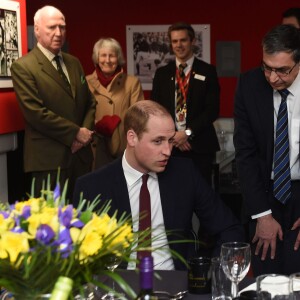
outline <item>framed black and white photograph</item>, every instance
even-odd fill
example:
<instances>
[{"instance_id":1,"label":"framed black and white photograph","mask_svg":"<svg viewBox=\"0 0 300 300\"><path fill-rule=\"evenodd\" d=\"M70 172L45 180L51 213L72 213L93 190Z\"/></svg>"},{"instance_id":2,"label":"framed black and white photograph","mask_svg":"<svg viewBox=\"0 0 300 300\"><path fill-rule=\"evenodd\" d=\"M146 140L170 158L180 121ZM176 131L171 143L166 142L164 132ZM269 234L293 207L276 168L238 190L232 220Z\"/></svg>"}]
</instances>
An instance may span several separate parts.
<instances>
[{"instance_id":1,"label":"framed black and white photograph","mask_svg":"<svg viewBox=\"0 0 300 300\"><path fill-rule=\"evenodd\" d=\"M167 64L170 60L174 60L175 58L170 48L170 44L167 32L170 25L126 25L126 32L127 54L127 70L128 74L137 76L142 84L143 90L152 90L152 82L156 69ZM194 49L195 56L202 60L210 63L210 25L206 24L202 25L196 25L192 24L196 34L196 41Z\"/></svg>"},{"instance_id":2,"label":"framed black and white photograph","mask_svg":"<svg viewBox=\"0 0 300 300\"><path fill-rule=\"evenodd\" d=\"M22 55L21 50L22 45L21 42L20 10L20 3L13 1L1 0L0 5L0 88L8 88L13 86L12 84L10 68L12 63Z\"/></svg>"}]
</instances>

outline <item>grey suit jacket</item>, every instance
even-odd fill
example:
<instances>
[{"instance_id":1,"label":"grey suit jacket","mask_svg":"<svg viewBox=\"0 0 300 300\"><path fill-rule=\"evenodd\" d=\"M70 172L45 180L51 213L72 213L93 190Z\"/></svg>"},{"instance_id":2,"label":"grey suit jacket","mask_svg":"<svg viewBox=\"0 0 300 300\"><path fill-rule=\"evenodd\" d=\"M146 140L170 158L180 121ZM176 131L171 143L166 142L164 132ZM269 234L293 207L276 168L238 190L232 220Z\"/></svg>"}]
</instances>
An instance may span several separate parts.
<instances>
[{"instance_id":1,"label":"grey suit jacket","mask_svg":"<svg viewBox=\"0 0 300 300\"><path fill-rule=\"evenodd\" d=\"M85 127L91 130L94 125L95 101L88 88L85 78L84 72L78 59L66 53L62 53L64 62L69 74L72 92L67 87L65 83L49 60L45 56L38 47L36 47L26 55L14 62L11 68L14 88L21 109L25 119L24 164L25 172L52 170L57 170L58 167L67 168L71 161L71 146L80 127ZM80 150L74 155L78 155L84 161L90 164L92 160L92 153L90 147L85 147Z\"/></svg>"}]
</instances>

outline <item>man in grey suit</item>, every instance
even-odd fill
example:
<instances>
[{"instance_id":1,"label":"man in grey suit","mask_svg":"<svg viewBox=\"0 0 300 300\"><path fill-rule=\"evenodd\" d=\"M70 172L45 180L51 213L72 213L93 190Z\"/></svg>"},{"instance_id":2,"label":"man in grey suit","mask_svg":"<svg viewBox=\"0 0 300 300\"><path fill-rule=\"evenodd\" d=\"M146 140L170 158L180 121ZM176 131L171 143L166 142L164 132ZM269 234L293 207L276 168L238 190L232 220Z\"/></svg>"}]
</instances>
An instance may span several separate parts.
<instances>
[{"instance_id":1,"label":"man in grey suit","mask_svg":"<svg viewBox=\"0 0 300 300\"><path fill-rule=\"evenodd\" d=\"M252 265L255 276L268 273L289 274L300 271L300 231L300 179L299 154L300 102L300 77L299 73L300 51L300 30L290 25L280 25L268 32L263 39L262 48L262 62L261 67L256 68L241 75L237 89L235 99L234 117L235 123L234 143L236 151L236 158L238 173L250 226L249 232L252 243ZM287 153L285 164L278 164L277 150L285 149L282 153ZM279 146L280 142L285 140L281 136L287 136L286 145ZM282 168L282 176L277 176L277 171L281 171L281 166L287 168ZM284 116L282 108L285 108L285 123L280 116ZM287 129L287 134L283 134L283 128ZM279 178L286 179L280 182ZM282 135L278 135L281 130ZM278 192L280 187L281 193Z\"/></svg>"},{"instance_id":2,"label":"man in grey suit","mask_svg":"<svg viewBox=\"0 0 300 300\"><path fill-rule=\"evenodd\" d=\"M116 210L118 218L124 213L133 217L133 231L139 230L138 218L140 205L139 200L139 193L141 189L143 175L149 174L147 184L150 194L150 211L146 210L147 214L151 211L151 223L153 248L163 247L162 251L157 251L153 253L155 269L180 269L184 267L179 260L173 260L169 251L169 247L187 259L194 256L198 255L193 243L173 243L181 239L192 239L192 218L194 211L199 218L204 230L216 238L216 243L213 255L219 255L221 243L228 241L240 241L244 239L243 228L231 211L205 181L191 159L175 157L171 156L175 134L175 126L171 116L165 108L156 102L148 100L141 100L130 107L126 113L124 121L124 130L127 140L127 145L124 156L100 169L79 178L76 183L74 194L74 205L78 204L82 193L84 199L93 200L99 195L102 201L112 200L109 213L114 214ZM170 233L166 236L166 231Z\"/></svg>"},{"instance_id":3,"label":"man in grey suit","mask_svg":"<svg viewBox=\"0 0 300 300\"><path fill-rule=\"evenodd\" d=\"M34 30L37 41L36 47L26 55L14 62L11 68L14 87L20 107L25 119L24 166L25 172L30 174L35 180L35 193L37 197L42 189L42 184L50 173L52 188L55 184L58 170L60 167L60 179L61 185L68 179L70 196L77 177L90 171L93 158L90 143L92 139L95 109L95 101L88 88L82 66L77 58L61 51L66 36L66 24L64 15L57 8L50 6L45 6L37 11L34 17Z\"/></svg>"}]
</instances>

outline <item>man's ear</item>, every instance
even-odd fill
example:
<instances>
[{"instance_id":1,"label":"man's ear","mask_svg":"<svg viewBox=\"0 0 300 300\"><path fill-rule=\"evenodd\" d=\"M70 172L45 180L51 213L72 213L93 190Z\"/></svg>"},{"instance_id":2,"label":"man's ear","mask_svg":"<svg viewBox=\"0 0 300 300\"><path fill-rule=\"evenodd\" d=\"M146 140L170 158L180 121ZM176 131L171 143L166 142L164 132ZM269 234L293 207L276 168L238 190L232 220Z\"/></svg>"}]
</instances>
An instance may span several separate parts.
<instances>
[{"instance_id":1,"label":"man's ear","mask_svg":"<svg viewBox=\"0 0 300 300\"><path fill-rule=\"evenodd\" d=\"M134 147L132 146L136 146L135 145L138 140L138 138L135 132L133 131L135 130L130 129L129 131L128 129L127 136L127 141L128 145Z\"/></svg>"}]
</instances>

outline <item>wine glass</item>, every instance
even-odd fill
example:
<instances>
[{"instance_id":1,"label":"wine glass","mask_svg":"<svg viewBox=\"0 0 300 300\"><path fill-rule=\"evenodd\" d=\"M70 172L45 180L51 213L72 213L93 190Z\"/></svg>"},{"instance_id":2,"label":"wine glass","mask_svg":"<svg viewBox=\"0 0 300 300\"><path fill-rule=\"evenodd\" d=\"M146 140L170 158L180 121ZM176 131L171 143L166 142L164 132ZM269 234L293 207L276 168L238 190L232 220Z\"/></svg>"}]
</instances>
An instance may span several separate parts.
<instances>
[{"instance_id":1,"label":"wine glass","mask_svg":"<svg viewBox=\"0 0 300 300\"><path fill-rule=\"evenodd\" d=\"M241 280L245 277L248 272L250 267L251 255L250 244L242 242L230 242L222 244L221 249L221 263L223 270L227 277L231 280L232 284L231 293L233 298L238 297L238 285Z\"/></svg>"},{"instance_id":2,"label":"wine glass","mask_svg":"<svg viewBox=\"0 0 300 300\"><path fill-rule=\"evenodd\" d=\"M120 255L111 255L107 260L106 268L113 273L115 270L120 264L122 260L122 256ZM122 294L118 293L116 293L115 288L115 283L113 279L112 280L112 290L108 292L108 293L101 297L102 300L111 300L120 299L121 296L122 298Z\"/></svg>"}]
</instances>

